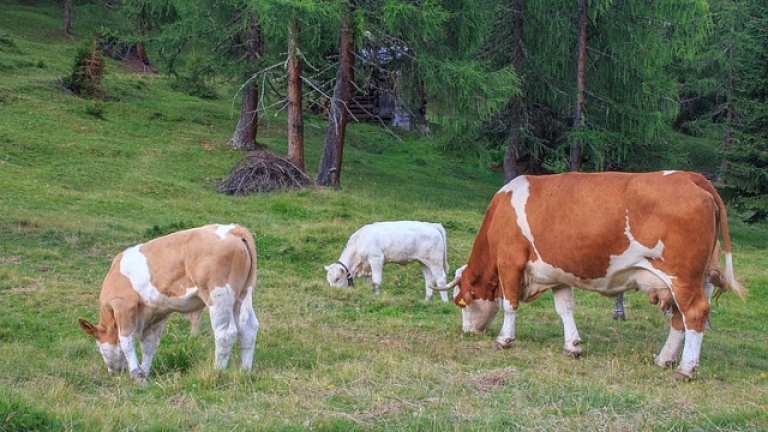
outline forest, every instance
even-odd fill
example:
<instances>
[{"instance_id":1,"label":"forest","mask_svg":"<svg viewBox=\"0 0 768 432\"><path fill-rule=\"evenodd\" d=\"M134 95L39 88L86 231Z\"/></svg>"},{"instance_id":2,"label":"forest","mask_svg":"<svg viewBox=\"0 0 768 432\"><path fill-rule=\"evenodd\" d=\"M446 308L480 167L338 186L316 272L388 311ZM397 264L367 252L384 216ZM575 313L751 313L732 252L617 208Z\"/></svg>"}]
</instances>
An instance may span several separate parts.
<instances>
[{"instance_id":1,"label":"forest","mask_svg":"<svg viewBox=\"0 0 768 432\"><path fill-rule=\"evenodd\" d=\"M768 262L766 110L766 1L561 2L430 0L335 1L275 0L0 0L0 335L0 431L231 430L298 431L486 430L609 431L768 431ZM563 354L564 327L552 291L519 306L515 341L506 349L493 348L503 322L498 316L483 334L464 334L460 308L436 295L426 301L423 273L417 264L385 265L379 294L360 278L354 286L329 286L325 267L337 261L354 231L379 220L437 222L444 228L450 274L468 262L490 201L503 185L519 175L577 171L692 170L706 175L726 201L736 279L747 289L745 300L729 292L711 301L698 369L690 382L674 381L674 370L654 364L670 330L670 319L640 291L624 293L625 321L613 319L615 299L577 289L574 316L582 342L580 359ZM130 247L168 233L211 223L239 224L253 233L258 275L252 307L260 323L251 372L242 371L233 359L226 369L215 369L214 326L208 312L202 314L199 332L179 313L169 317L148 378L109 373L92 337L78 323L99 320L101 288L114 257Z\"/></svg>"},{"instance_id":2,"label":"forest","mask_svg":"<svg viewBox=\"0 0 768 432\"><path fill-rule=\"evenodd\" d=\"M318 168L317 183L340 188L346 123L372 120L391 125L405 118L409 128L434 135L443 151L465 158L478 159L503 169L506 182L521 173L547 173L584 170L646 171L671 167L699 170L722 186L723 194L753 222L768 217L768 176L766 96L768 92L768 5L763 2L701 1L618 2L613 0L562 2L491 1L398 1L348 2L204 0L176 1L129 0L98 2L63 2L62 32L95 38L105 52L130 57L145 69L173 76L175 86L190 94L205 97L216 93L215 86L225 81L238 87L232 98L240 101L240 118L229 143L240 149L258 148L258 117L285 110L289 119L287 158L303 171L303 112L311 107L328 117L323 155ZM70 15L102 7L114 11L114 24L73 30Z\"/></svg>"}]
</instances>

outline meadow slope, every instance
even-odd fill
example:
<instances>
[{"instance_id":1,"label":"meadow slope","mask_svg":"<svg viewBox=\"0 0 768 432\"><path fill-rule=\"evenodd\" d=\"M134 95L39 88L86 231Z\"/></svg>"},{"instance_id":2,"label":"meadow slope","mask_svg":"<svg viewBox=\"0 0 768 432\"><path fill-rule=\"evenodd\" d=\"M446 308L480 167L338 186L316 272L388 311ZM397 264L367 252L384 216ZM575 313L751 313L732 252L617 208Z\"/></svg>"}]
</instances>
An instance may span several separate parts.
<instances>
[{"instance_id":1,"label":"meadow slope","mask_svg":"<svg viewBox=\"0 0 768 432\"><path fill-rule=\"evenodd\" d=\"M627 322L614 322L611 317L613 299L577 291L576 320L584 342L584 355L579 361L562 356L563 329L550 294L520 308L516 342L510 350L491 349L500 319L486 336L462 336L459 311L453 304L425 303L419 266L386 266L380 296L363 284L345 290L327 287L323 265L335 262L351 232L372 221L411 219L441 222L447 230L451 269L465 264L491 195L502 185L501 175L475 163L464 163L441 156L429 138L404 133L399 141L376 125L352 125L348 133L341 192L322 189L235 198L216 193L215 185L244 154L224 145L234 128L232 92L224 88L218 100L204 100L173 92L167 76L132 74L110 59L104 84L108 100L81 100L61 90L56 81L69 72L75 53L96 13L89 9L75 15L75 40L60 38L60 6L0 0L0 306L0 431L25 430L504 430L631 431L768 430L768 226L746 226L731 216L737 274L751 292L746 302L727 294L712 306L713 330L706 333L698 375L693 383L674 382L652 363L669 330L663 315L640 294L627 294ZM171 318L155 360L153 376L142 386L126 376L109 376L92 340L80 331L76 318L97 319L99 287L113 256L125 248L168 230L214 222L243 224L255 233L260 277L253 301L261 326L252 373L213 370L213 340L206 315L201 336L189 337L189 323L180 317ZM262 116L259 139L275 152L285 153L285 117L271 113ZM305 124L307 167L314 176L326 124L320 117L308 117Z\"/></svg>"}]
</instances>

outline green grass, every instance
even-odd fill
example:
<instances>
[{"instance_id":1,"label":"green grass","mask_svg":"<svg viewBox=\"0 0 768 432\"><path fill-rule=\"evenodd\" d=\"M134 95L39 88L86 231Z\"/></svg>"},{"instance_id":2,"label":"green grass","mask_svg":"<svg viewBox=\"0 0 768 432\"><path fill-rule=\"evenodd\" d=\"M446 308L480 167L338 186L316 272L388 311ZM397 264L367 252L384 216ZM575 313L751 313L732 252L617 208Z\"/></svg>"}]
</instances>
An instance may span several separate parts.
<instances>
[{"instance_id":1,"label":"green grass","mask_svg":"<svg viewBox=\"0 0 768 432\"><path fill-rule=\"evenodd\" d=\"M671 382L670 373L653 366L653 357L664 343L668 326L661 313L640 294L626 295L628 320L620 324L611 319L612 299L578 291L576 318L585 345L581 360L562 357L562 326L550 294L520 308L515 346L504 351L490 349L493 336L461 335L459 310L436 299L426 305L419 266L387 266L380 296L362 284L350 289L328 288L322 267L337 259L349 235L362 225L377 220L419 219L444 223L448 233L449 261L454 269L466 261L487 203L503 181L499 174L439 156L428 139L407 135L401 143L374 125L353 125L348 132L341 191L319 190L234 198L215 193L215 185L243 154L225 146L237 120L231 117L231 94L212 101L174 93L165 77L129 74L111 61L104 84L111 99L99 102L81 100L61 92L55 81L68 72L80 41L59 38L59 6L0 1L0 278L0 431L33 430L563 430L675 430L768 430L768 272L768 227L731 223L737 273L752 293L745 303L728 294L712 307L713 330L706 335L697 379L691 383ZM99 287L113 256L127 247L172 229L212 222L238 222L255 232L259 258L259 282L253 302L262 325L252 373L213 370L213 340L205 316L200 337L189 337L189 323L180 317L171 318L154 363L154 374L143 387L126 376L109 377L91 339L79 330L77 317L96 319ZM318 163L325 123L316 117L306 121L307 166L312 176ZM286 146L284 117L263 117L259 139L281 154ZM96 13L89 8L74 25L76 35L85 35L83 20ZM499 332L500 318L490 332Z\"/></svg>"}]
</instances>

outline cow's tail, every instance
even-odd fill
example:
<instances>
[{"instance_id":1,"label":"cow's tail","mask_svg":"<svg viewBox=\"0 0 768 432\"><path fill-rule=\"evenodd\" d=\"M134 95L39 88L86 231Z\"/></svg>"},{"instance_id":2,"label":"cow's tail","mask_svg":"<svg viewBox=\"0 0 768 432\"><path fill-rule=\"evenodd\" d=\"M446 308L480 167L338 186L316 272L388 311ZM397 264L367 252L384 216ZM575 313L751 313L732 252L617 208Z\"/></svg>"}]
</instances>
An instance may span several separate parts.
<instances>
[{"instance_id":1,"label":"cow's tail","mask_svg":"<svg viewBox=\"0 0 768 432\"><path fill-rule=\"evenodd\" d=\"M436 227L441 234L443 241L443 265L446 276L449 275L449 265L447 259L447 239L446 232L442 224L436 223Z\"/></svg>"},{"instance_id":2,"label":"cow's tail","mask_svg":"<svg viewBox=\"0 0 768 432\"><path fill-rule=\"evenodd\" d=\"M723 287L718 287L718 291L713 295L716 299L726 291L731 291L744 300L748 292L736 279L734 274L731 248L731 244L728 226L727 213L724 203L712 184L702 176L698 176L697 184L711 194L718 208L718 217L725 255L725 283Z\"/></svg>"},{"instance_id":3,"label":"cow's tail","mask_svg":"<svg viewBox=\"0 0 768 432\"><path fill-rule=\"evenodd\" d=\"M251 287L255 289L257 281L257 256L254 239L250 231L239 225L230 232L242 241L250 258L250 265L248 275L246 279L246 287Z\"/></svg>"}]
</instances>

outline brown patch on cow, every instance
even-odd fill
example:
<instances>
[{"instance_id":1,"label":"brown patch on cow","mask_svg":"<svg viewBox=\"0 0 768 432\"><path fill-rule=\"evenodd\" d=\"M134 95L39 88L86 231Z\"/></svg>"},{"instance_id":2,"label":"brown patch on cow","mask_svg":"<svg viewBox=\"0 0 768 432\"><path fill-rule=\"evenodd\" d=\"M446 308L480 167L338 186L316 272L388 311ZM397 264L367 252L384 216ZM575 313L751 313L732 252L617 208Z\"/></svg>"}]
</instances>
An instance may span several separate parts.
<instances>
[{"instance_id":1,"label":"brown patch on cow","mask_svg":"<svg viewBox=\"0 0 768 432\"><path fill-rule=\"evenodd\" d=\"M485 394L496 388L513 384L519 376L519 373L515 367L507 367L505 368L497 369L473 375L469 380L469 383L479 392Z\"/></svg>"},{"instance_id":2,"label":"brown patch on cow","mask_svg":"<svg viewBox=\"0 0 768 432\"><path fill-rule=\"evenodd\" d=\"M629 246L629 240L625 235L625 198L623 194L627 176L618 174L611 176L605 175L600 182L587 182L585 177L574 174L570 180L564 178L553 185L553 177L529 177L529 191L530 197L526 206L526 214L536 247L544 261L569 273L584 279L595 279L605 276L610 263L610 256L622 254Z\"/></svg>"}]
</instances>

